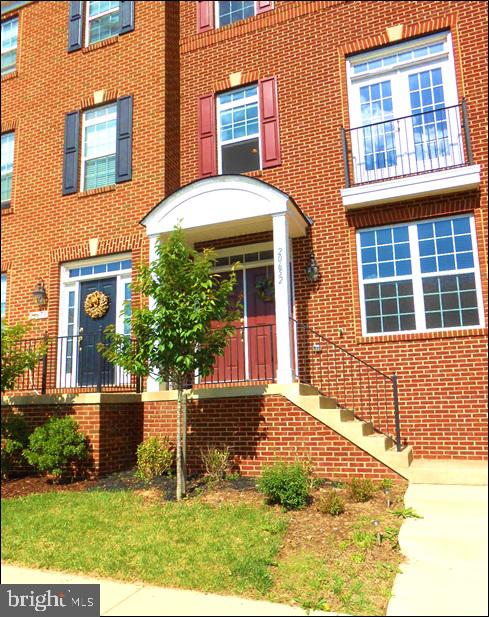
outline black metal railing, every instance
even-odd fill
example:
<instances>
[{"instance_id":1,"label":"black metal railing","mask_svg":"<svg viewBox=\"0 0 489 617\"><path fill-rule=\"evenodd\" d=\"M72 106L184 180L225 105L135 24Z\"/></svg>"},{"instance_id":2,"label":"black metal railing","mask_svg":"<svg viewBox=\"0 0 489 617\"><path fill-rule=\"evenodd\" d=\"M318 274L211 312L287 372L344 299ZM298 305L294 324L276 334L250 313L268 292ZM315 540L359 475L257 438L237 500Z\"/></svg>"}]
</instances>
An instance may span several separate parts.
<instances>
[{"instance_id":1,"label":"black metal railing","mask_svg":"<svg viewBox=\"0 0 489 617\"><path fill-rule=\"evenodd\" d=\"M213 373L204 377L196 376L195 383L204 385L252 382L274 382L276 373L276 333L275 324L238 327L230 338L224 354L216 360Z\"/></svg>"},{"instance_id":2,"label":"black metal railing","mask_svg":"<svg viewBox=\"0 0 489 617\"><path fill-rule=\"evenodd\" d=\"M357 418L371 423L376 431L392 438L396 444L397 450L402 449L401 441L397 376L384 373L322 335L307 325L291 319L293 333L296 343L296 377L298 381L313 386L324 395L335 400L341 408L352 410Z\"/></svg>"},{"instance_id":3,"label":"black metal railing","mask_svg":"<svg viewBox=\"0 0 489 617\"><path fill-rule=\"evenodd\" d=\"M37 392L41 394L68 391L134 391L139 392L141 388L140 378L111 363L96 349L101 340L101 334L84 334L78 335L64 336L24 340L18 343L18 350L25 351L38 349L42 345L46 345L46 353L33 369L25 371L17 380L14 391L21 392ZM132 341L133 346L137 343Z\"/></svg>"},{"instance_id":4,"label":"black metal railing","mask_svg":"<svg viewBox=\"0 0 489 617\"><path fill-rule=\"evenodd\" d=\"M387 120L349 129L341 128L345 180L346 187L374 182L439 170L473 164L473 159L466 101L463 99L461 104L437 108L403 117Z\"/></svg>"}]
</instances>

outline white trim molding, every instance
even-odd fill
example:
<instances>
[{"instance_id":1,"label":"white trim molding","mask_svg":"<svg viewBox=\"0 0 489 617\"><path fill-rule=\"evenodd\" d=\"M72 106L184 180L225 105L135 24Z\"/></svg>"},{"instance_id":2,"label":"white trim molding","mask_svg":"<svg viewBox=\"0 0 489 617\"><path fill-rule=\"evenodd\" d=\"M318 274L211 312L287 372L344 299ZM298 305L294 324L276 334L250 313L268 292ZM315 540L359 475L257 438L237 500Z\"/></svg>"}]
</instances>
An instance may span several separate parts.
<instances>
[{"instance_id":1,"label":"white trim molding","mask_svg":"<svg viewBox=\"0 0 489 617\"><path fill-rule=\"evenodd\" d=\"M342 203L347 210L392 202L396 202L428 196L446 194L476 189L480 186L480 165L470 165L401 178L356 186L349 188L341 189Z\"/></svg>"},{"instance_id":2,"label":"white trim molding","mask_svg":"<svg viewBox=\"0 0 489 617\"><path fill-rule=\"evenodd\" d=\"M178 224L186 233L187 240L191 243L266 231L273 231L272 217L277 214L287 214L290 237L302 237L306 235L309 222L287 194L261 180L239 175L221 175L193 182L180 189L162 201L142 219L141 223L146 229L148 236L168 235Z\"/></svg>"}]
</instances>

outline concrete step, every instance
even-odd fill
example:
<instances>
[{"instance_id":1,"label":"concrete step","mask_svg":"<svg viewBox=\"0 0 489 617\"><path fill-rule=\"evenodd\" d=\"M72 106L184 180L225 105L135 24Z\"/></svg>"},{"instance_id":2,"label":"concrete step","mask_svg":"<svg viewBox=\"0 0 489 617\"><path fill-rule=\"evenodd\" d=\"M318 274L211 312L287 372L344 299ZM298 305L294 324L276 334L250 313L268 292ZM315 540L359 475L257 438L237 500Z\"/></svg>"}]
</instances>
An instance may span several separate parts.
<instances>
[{"instance_id":1,"label":"concrete step","mask_svg":"<svg viewBox=\"0 0 489 617\"><path fill-rule=\"evenodd\" d=\"M424 459L418 459L413 462L409 471L409 480L414 484L430 484L488 486L488 470L487 461L446 460Z\"/></svg>"},{"instance_id":2,"label":"concrete step","mask_svg":"<svg viewBox=\"0 0 489 617\"><path fill-rule=\"evenodd\" d=\"M412 449L408 447L399 452L393 447L394 443L392 439L376 432L373 423L360 420L355 418L353 410L339 408L334 400L319 393L317 389L305 384L294 384L288 388L283 393L293 404L302 409L327 426L357 446L365 452L386 465L404 477L412 460Z\"/></svg>"}]
</instances>

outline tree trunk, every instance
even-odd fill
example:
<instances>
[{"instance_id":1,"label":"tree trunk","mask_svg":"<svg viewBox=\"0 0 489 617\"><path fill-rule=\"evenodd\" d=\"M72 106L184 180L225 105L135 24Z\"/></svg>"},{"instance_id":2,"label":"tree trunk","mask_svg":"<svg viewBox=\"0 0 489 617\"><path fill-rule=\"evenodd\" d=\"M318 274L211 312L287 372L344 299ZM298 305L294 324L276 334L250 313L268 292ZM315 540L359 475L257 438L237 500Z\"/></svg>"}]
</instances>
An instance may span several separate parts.
<instances>
[{"instance_id":1,"label":"tree trunk","mask_svg":"<svg viewBox=\"0 0 489 617\"><path fill-rule=\"evenodd\" d=\"M183 495L182 476L182 444L181 440L182 434L181 429L182 391L181 386L178 384L178 398L177 407L176 430L176 497L177 501L181 500Z\"/></svg>"},{"instance_id":2,"label":"tree trunk","mask_svg":"<svg viewBox=\"0 0 489 617\"><path fill-rule=\"evenodd\" d=\"M182 453L181 457L182 471L182 491L184 495L186 494L187 474L187 393L185 390L182 395L182 428L181 426L182 434Z\"/></svg>"}]
</instances>

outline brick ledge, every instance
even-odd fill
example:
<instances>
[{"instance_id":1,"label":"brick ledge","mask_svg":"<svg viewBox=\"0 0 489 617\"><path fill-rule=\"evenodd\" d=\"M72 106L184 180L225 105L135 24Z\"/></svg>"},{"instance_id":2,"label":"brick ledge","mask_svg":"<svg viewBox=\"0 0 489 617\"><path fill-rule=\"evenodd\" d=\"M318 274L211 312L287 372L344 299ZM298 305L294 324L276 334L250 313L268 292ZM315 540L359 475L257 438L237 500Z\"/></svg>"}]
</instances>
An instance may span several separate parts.
<instances>
[{"instance_id":1,"label":"brick ledge","mask_svg":"<svg viewBox=\"0 0 489 617\"><path fill-rule=\"evenodd\" d=\"M453 330L433 332L425 332L405 334L397 334L378 336L373 336L369 337L363 336L357 338L357 343L361 344L401 342L406 342L420 340L431 340L447 338L468 338L466 337L477 338L487 336L488 332L488 327L484 328L475 328L468 330Z\"/></svg>"}]
</instances>

